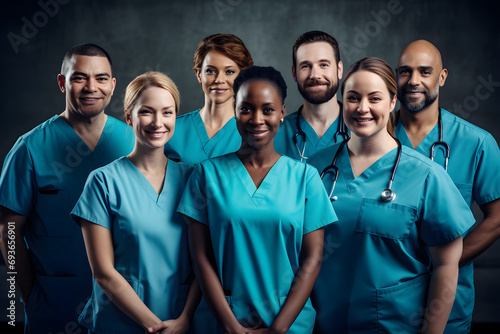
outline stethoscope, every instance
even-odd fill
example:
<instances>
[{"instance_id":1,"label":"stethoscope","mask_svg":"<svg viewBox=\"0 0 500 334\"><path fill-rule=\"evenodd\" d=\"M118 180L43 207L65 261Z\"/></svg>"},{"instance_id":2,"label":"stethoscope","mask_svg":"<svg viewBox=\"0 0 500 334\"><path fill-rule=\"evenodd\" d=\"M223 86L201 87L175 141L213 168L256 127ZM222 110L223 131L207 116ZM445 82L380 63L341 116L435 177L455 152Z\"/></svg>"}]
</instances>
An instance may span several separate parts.
<instances>
[{"instance_id":1,"label":"stethoscope","mask_svg":"<svg viewBox=\"0 0 500 334\"><path fill-rule=\"evenodd\" d=\"M450 155L450 147L443 139L443 127L442 122L441 109L439 109L438 116L438 141L435 142L431 145L430 150L430 159L434 161L435 151L436 147L441 146L444 152L445 156L444 168L446 172L447 170L448 162ZM397 117L399 118L399 110L397 113Z\"/></svg>"},{"instance_id":2,"label":"stethoscope","mask_svg":"<svg viewBox=\"0 0 500 334\"><path fill-rule=\"evenodd\" d=\"M297 113L296 122L296 126L298 130L295 134L293 138L296 148L300 157L301 162L309 158L305 156L306 142L306 134L302 129L300 123L300 119L301 113L303 106L301 106ZM348 129L343 120L342 103L338 102L340 106L339 118L337 130L334 136L336 140L340 134L343 140L349 139ZM302 137L303 144L302 151L299 147L299 136Z\"/></svg>"},{"instance_id":3,"label":"stethoscope","mask_svg":"<svg viewBox=\"0 0 500 334\"><path fill-rule=\"evenodd\" d=\"M337 196L333 196L333 194L338 177L339 173L339 169L336 165L337 160L340 153L343 149L346 144L349 140L347 137L341 144L337 150L334 156L332 163L323 170L320 176L322 179L327 173L333 174L333 182L329 193L329 197L331 201L335 201L339 198ZM398 139L394 138L398 146L397 156L395 162L393 166L391 176L387 188L382 191L381 195L381 199L385 202L390 202L394 201L396 197L396 193L392 189L392 184L394 180L395 174L400 160L402 149L402 145Z\"/></svg>"}]
</instances>

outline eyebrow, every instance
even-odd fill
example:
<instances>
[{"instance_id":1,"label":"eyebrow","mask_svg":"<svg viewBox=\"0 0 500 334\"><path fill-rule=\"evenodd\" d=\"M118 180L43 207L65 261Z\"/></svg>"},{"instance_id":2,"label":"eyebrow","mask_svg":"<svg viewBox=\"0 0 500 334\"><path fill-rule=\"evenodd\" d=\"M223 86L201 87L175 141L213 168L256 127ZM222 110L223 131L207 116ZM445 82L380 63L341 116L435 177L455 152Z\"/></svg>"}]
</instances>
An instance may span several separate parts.
<instances>
[{"instance_id":1,"label":"eyebrow","mask_svg":"<svg viewBox=\"0 0 500 334\"><path fill-rule=\"evenodd\" d=\"M88 74L81 72L72 72L74 73L70 76L72 77L77 76L81 76L88 77ZM111 77L109 73L103 72L105 73L100 73L95 75L96 77L105 76L110 78Z\"/></svg>"},{"instance_id":2,"label":"eyebrow","mask_svg":"<svg viewBox=\"0 0 500 334\"><path fill-rule=\"evenodd\" d=\"M151 106L143 104L140 106L143 108L154 110L155 110L155 108ZM162 110L175 109L175 106L171 105L172 106L167 106L162 108Z\"/></svg>"},{"instance_id":3,"label":"eyebrow","mask_svg":"<svg viewBox=\"0 0 500 334\"><path fill-rule=\"evenodd\" d=\"M431 66L418 66L417 69L422 70L432 70L435 69ZM405 69L405 70L412 69L412 67L405 65L401 66L400 67L399 65L398 70Z\"/></svg>"}]
</instances>

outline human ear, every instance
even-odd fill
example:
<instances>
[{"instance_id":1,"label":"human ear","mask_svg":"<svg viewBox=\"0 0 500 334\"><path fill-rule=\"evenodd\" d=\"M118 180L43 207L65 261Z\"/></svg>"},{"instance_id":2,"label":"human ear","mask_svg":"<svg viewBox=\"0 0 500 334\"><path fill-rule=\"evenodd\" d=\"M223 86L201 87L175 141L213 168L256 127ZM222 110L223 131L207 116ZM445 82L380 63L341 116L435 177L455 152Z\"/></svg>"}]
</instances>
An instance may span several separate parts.
<instances>
[{"instance_id":1,"label":"human ear","mask_svg":"<svg viewBox=\"0 0 500 334\"><path fill-rule=\"evenodd\" d=\"M65 76L61 74L58 74L57 79L58 85L61 91L61 92L65 93Z\"/></svg>"},{"instance_id":2,"label":"human ear","mask_svg":"<svg viewBox=\"0 0 500 334\"><path fill-rule=\"evenodd\" d=\"M447 69L445 67L444 70L443 68L439 74L439 86L442 87L444 86L448 73Z\"/></svg>"}]
</instances>

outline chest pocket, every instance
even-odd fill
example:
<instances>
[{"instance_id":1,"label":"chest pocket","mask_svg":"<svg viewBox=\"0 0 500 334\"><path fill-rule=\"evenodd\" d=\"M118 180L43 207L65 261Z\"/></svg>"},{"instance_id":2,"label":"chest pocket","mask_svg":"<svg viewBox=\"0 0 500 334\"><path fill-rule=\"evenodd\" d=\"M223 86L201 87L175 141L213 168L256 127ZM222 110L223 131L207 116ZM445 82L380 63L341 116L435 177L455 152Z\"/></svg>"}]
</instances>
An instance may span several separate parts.
<instances>
[{"instance_id":1,"label":"chest pocket","mask_svg":"<svg viewBox=\"0 0 500 334\"><path fill-rule=\"evenodd\" d=\"M72 208L70 204L69 195L66 190L62 190L52 189L48 190L44 189L40 189L35 207L35 209L42 222L48 237L73 237L77 236L80 229L77 224L73 222L70 213Z\"/></svg>"},{"instance_id":2,"label":"chest pocket","mask_svg":"<svg viewBox=\"0 0 500 334\"><path fill-rule=\"evenodd\" d=\"M416 219L417 212L416 208L391 202L388 203L381 200L365 198L362 201L356 225L356 232L369 234L396 240L404 240L409 234L411 228Z\"/></svg>"}]
</instances>

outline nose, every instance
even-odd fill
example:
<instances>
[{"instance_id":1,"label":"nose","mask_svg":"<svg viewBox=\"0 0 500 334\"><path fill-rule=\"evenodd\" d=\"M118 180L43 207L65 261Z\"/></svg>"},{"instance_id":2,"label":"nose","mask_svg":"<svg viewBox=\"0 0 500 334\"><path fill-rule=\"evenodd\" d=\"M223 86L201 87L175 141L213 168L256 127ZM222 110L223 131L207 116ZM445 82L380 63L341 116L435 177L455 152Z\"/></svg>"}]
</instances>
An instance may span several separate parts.
<instances>
[{"instance_id":1,"label":"nose","mask_svg":"<svg viewBox=\"0 0 500 334\"><path fill-rule=\"evenodd\" d=\"M162 121L162 114L161 112L159 113L155 113L154 119L153 122L153 126L157 128L161 128L163 124Z\"/></svg>"},{"instance_id":2,"label":"nose","mask_svg":"<svg viewBox=\"0 0 500 334\"><path fill-rule=\"evenodd\" d=\"M310 78L312 78L316 79L320 77L320 71L319 66L315 65L314 65L311 67Z\"/></svg>"},{"instance_id":3,"label":"nose","mask_svg":"<svg viewBox=\"0 0 500 334\"><path fill-rule=\"evenodd\" d=\"M215 83L221 84L225 83L225 76L224 72L218 72L218 74L217 74L215 79Z\"/></svg>"},{"instance_id":4,"label":"nose","mask_svg":"<svg viewBox=\"0 0 500 334\"><path fill-rule=\"evenodd\" d=\"M413 71L410 77L408 84L412 86L415 86L419 85L420 81L420 77L418 71Z\"/></svg>"},{"instance_id":5,"label":"nose","mask_svg":"<svg viewBox=\"0 0 500 334\"><path fill-rule=\"evenodd\" d=\"M252 114L251 120L253 124L262 124L263 122L263 116L261 111L254 111Z\"/></svg>"},{"instance_id":6,"label":"nose","mask_svg":"<svg viewBox=\"0 0 500 334\"><path fill-rule=\"evenodd\" d=\"M91 78L88 78L87 83L86 81L85 89L90 92L95 92L97 90L96 87L96 83L95 79Z\"/></svg>"},{"instance_id":7,"label":"nose","mask_svg":"<svg viewBox=\"0 0 500 334\"><path fill-rule=\"evenodd\" d=\"M369 111L369 102L366 98L362 98L359 103L357 111L361 113L365 113Z\"/></svg>"}]
</instances>

